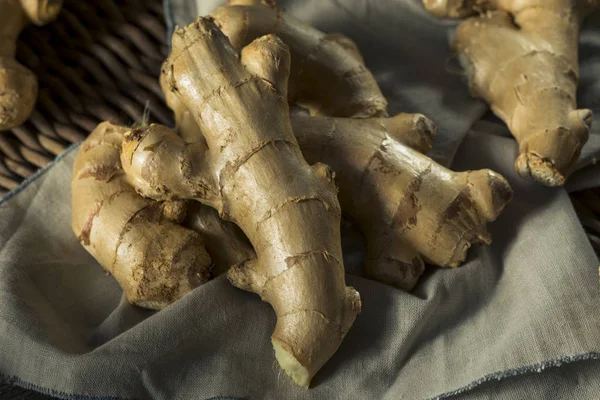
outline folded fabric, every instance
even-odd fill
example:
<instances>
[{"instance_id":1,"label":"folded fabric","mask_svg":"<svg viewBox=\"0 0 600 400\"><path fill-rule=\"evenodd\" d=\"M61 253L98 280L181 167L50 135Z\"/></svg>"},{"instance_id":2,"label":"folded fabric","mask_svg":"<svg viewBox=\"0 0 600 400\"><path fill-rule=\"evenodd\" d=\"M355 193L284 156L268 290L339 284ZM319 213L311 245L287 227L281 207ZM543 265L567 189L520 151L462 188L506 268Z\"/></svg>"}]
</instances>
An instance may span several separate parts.
<instances>
[{"instance_id":1,"label":"folded fabric","mask_svg":"<svg viewBox=\"0 0 600 400\"><path fill-rule=\"evenodd\" d=\"M600 391L600 314L599 263L574 212L565 189L538 187L519 178L512 168L518 146L501 123L477 120L487 111L483 103L471 98L459 75L446 69L451 55L446 41L451 24L426 15L419 1L308 0L303 2L279 1L289 13L328 32L343 32L358 43L390 103L390 112L420 112L432 118L440 127L435 146L435 157L458 170L490 168L502 173L514 188L514 200L490 227L494 240L491 246L474 246L465 265L457 269L430 268L412 294L350 274L346 280L361 293L364 308L339 350L317 375L310 390L297 387L279 370L269 340L275 320L271 308L256 296L233 288L223 276L211 281L164 310L155 313L128 305L119 287L81 246L71 231L70 178L76 147L25 185L0 201L0 378L67 398L205 399L220 396L274 399L427 399L454 395L469 398L521 398L524 391L536 398L591 398ZM596 13L583 32L581 105L600 114L600 42L600 15ZM345 231L344 246L346 269L359 275L363 251L358 235ZM576 173L585 175L600 149L600 118L595 118L592 137ZM217 1L188 2L187 20L212 10ZM590 178L578 187L600 183ZM578 186L577 175L568 184ZM173 7L172 16L182 15Z\"/></svg>"}]
</instances>

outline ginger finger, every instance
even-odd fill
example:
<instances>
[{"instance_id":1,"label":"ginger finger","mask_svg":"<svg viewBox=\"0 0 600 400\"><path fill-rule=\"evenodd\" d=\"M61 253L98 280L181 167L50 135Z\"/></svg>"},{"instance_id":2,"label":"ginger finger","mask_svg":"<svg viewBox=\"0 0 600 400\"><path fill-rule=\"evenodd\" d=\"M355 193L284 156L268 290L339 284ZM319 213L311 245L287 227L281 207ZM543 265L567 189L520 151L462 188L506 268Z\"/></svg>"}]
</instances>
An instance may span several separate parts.
<instances>
[{"instance_id":1,"label":"ginger finger","mask_svg":"<svg viewBox=\"0 0 600 400\"><path fill-rule=\"evenodd\" d=\"M56 19L63 0L0 0L0 131L7 130L21 124L26 120L33 109L37 96L38 85L36 76L28 69L15 60L17 39L19 34L24 27L30 23L42 25Z\"/></svg>"},{"instance_id":2,"label":"ginger finger","mask_svg":"<svg viewBox=\"0 0 600 400\"><path fill-rule=\"evenodd\" d=\"M210 18L202 18L173 34L173 50L163 69L163 81L190 112L203 134L179 139L167 127L154 126L133 130L124 138L122 159L125 171L133 185L153 199L193 199L215 207L223 218L234 222L242 229L256 251L257 263L248 263L247 279L260 276L262 285L255 281L253 287L263 300L271 304L277 316L277 323L272 337L277 359L284 370L299 385L308 386L313 376L338 348L360 310L360 297L354 289L345 285L340 238L340 209L333 180L328 168L322 164L308 165L302 156L290 125L287 96L290 57L288 48L276 37L271 35L256 40L243 49L240 56Z\"/></svg>"},{"instance_id":3,"label":"ginger finger","mask_svg":"<svg viewBox=\"0 0 600 400\"><path fill-rule=\"evenodd\" d=\"M320 160L329 164L336 173L336 180L339 186L339 199L343 211L353 219L365 236L367 244L366 274L372 278L411 291L424 269L423 260L433 265L456 267L464 261L469 247L474 243L490 243L491 239L485 225L495 219L512 197L512 189L501 175L489 170L470 171L457 173L445 168L406 144L414 143L413 137L431 137L431 128L424 123L410 129L395 119L406 120L406 113L392 118L374 118L361 120L321 117L295 117L292 121L293 129L307 161ZM424 117L414 116L417 121Z\"/></svg>"},{"instance_id":4,"label":"ginger finger","mask_svg":"<svg viewBox=\"0 0 600 400\"><path fill-rule=\"evenodd\" d=\"M292 58L290 77L290 102L299 104L310 110L312 114L361 118L387 115L387 103L370 71L366 67L356 45L348 38L340 34L326 34L286 14L274 6L275 2L247 1L229 1L227 6L216 9L211 15L235 48L240 49L255 39L266 34L275 34L290 47Z\"/></svg>"},{"instance_id":5,"label":"ginger finger","mask_svg":"<svg viewBox=\"0 0 600 400\"><path fill-rule=\"evenodd\" d=\"M181 202L166 202L160 203L141 197L128 182L121 167L120 154L123 135L129 129L104 122L98 126L82 144L74 163L72 182L72 229L86 250L118 281L130 303L144 308L157 309L164 308L210 278L210 258L204 249L201 237L196 233L178 225L185 216L185 210Z\"/></svg>"},{"instance_id":6,"label":"ginger finger","mask_svg":"<svg viewBox=\"0 0 600 400\"><path fill-rule=\"evenodd\" d=\"M577 109L576 96L578 81L578 43L580 27L583 19L600 4L599 0L501 0L489 1L477 0L433 1L423 0L427 9L439 16L463 17L485 9L484 15L467 19L458 26L453 41L453 46L468 74L470 87L474 95L487 101L496 115L505 121L519 145L519 155L515 163L515 168L521 176L547 186L558 186L563 185L571 167L579 157L581 149L587 140L592 119L592 111L585 109Z\"/></svg>"}]
</instances>

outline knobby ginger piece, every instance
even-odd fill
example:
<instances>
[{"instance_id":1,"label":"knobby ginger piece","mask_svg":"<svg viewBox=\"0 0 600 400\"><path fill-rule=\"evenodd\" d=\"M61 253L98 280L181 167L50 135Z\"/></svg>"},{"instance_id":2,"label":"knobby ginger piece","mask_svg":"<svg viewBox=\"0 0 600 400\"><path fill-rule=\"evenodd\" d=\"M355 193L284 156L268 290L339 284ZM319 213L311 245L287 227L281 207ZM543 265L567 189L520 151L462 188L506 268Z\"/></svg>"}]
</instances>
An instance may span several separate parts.
<instances>
[{"instance_id":1,"label":"knobby ginger piece","mask_svg":"<svg viewBox=\"0 0 600 400\"><path fill-rule=\"evenodd\" d=\"M130 129L105 122L98 126L82 144L75 160L72 181L72 228L78 239L87 251L118 281L130 303L150 309L162 309L209 279L211 261L203 246L202 238L194 231L178 226L185 216L185 204L181 202L158 202L141 197L128 182L121 166L120 154L123 135Z\"/></svg>"},{"instance_id":2,"label":"knobby ginger piece","mask_svg":"<svg viewBox=\"0 0 600 400\"><path fill-rule=\"evenodd\" d=\"M289 98L291 103L296 103L310 110L312 114L360 118L387 115L387 103L370 71L366 67L358 48L352 40L340 34L326 34L288 15L275 6L275 1L246 0L232 0L226 6L216 9L211 15L217 24L236 49L240 49L258 37L268 34L276 34L290 49L292 58L289 85Z\"/></svg>"},{"instance_id":3,"label":"knobby ginger piece","mask_svg":"<svg viewBox=\"0 0 600 400\"><path fill-rule=\"evenodd\" d=\"M487 223L496 219L512 197L512 191L508 183L501 175L489 170L458 172L450 171L422 154L431 148L436 126L421 114L399 114L392 118L353 119L309 116L300 112L294 112L291 117L293 130L306 160L310 162L326 162L335 171L342 211L352 219L365 236L367 244L365 271L368 277L408 291L414 287L425 268L425 262L439 266L458 267L466 258L468 250L473 243L490 244L491 237L486 228ZM189 227L211 238L206 247L221 273L234 263L244 266L243 261L252 257L252 251L239 233L203 208L195 206L191 209L187 221ZM167 97L178 121L185 120L188 110L174 98ZM179 132L184 138L201 135L197 125L190 123L180 127Z\"/></svg>"},{"instance_id":4,"label":"knobby ginger piece","mask_svg":"<svg viewBox=\"0 0 600 400\"><path fill-rule=\"evenodd\" d=\"M452 44L466 70L473 94L487 101L496 115L505 121L519 145L519 155L514 166L521 176L547 186L558 186L563 185L570 169L578 158L582 147L587 141L593 113L587 109L577 109L576 96L579 75L578 66L578 44L580 27L584 18L600 4L599 0L423 0L426 8L436 16L462 18L478 13L482 15L466 19L458 26Z\"/></svg>"},{"instance_id":5,"label":"knobby ginger piece","mask_svg":"<svg viewBox=\"0 0 600 400\"><path fill-rule=\"evenodd\" d=\"M163 68L163 80L189 112L203 134L183 140L166 127L156 125L128 132L123 144L122 163L130 181L144 196L157 200L193 199L214 207L222 217L237 224L248 238L256 252L256 259L247 262L235 285L259 294L263 300L271 304L277 316L277 323L271 340L281 368L299 385L308 386L313 376L336 351L360 310L360 298L356 290L345 285L340 236L340 208L331 172L324 164L308 165L302 156L290 124L287 97L290 56L288 48L277 37L270 35L257 39L238 53L210 18L200 18L194 23L173 33L172 53Z\"/></svg>"},{"instance_id":6,"label":"knobby ginger piece","mask_svg":"<svg viewBox=\"0 0 600 400\"><path fill-rule=\"evenodd\" d=\"M27 24L43 25L55 19L59 12L62 4L62 0L0 0L0 131L7 130L19 125L25 121L33 109L37 96L38 87L37 78L30 70L19 63L15 60L17 39L20 32Z\"/></svg>"},{"instance_id":7,"label":"knobby ginger piece","mask_svg":"<svg viewBox=\"0 0 600 400\"><path fill-rule=\"evenodd\" d=\"M423 115L400 114L392 118L351 119L323 117L295 116L292 120L294 132L308 162L327 162L336 173L336 181L339 186L339 198L342 209L355 222L366 238L367 250L365 270L368 277L411 291L424 269L424 261L434 265L456 267L464 261L471 245L475 243L490 244L491 238L486 229L487 223L496 219L512 197L512 191L508 183L501 175L490 170L455 172L445 168L420 152L427 149L433 131Z\"/></svg>"}]
</instances>

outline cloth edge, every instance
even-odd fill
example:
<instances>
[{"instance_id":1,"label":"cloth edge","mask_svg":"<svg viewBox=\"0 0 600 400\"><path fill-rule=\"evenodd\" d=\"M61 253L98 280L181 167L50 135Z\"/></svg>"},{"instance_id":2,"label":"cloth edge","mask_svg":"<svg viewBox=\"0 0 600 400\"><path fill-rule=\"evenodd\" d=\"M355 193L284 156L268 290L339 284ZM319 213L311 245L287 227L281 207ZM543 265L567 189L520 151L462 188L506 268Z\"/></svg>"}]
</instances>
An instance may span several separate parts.
<instances>
[{"instance_id":1,"label":"cloth edge","mask_svg":"<svg viewBox=\"0 0 600 400\"><path fill-rule=\"evenodd\" d=\"M134 398L112 397L99 396L77 395L72 394L47 388L24 381L17 377L5 375L0 372L0 383L5 383L28 390L37 392L41 394L68 400L134 400Z\"/></svg>"},{"instance_id":2,"label":"cloth edge","mask_svg":"<svg viewBox=\"0 0 600 400\"><path fill-rule=\"evenodd\" d=\"M166 39L169 50L169 54L171 51L171 42L170 37L171 39L174 29L174 18L172 8L172 0L163 0L163 9L165 18L166 30L166 35L167 35Z\"/></svg>"},{"instance_id":3,"label":"cloth edge","mask_svg":"<svg viewBox=\"0 0 600 400\"><path fill-rule=\"evenodd\" d=\"M50 169L54 166L75 149L80 146L81 142L79 142L71 145L49 163L45 166L37 171L32 175L26 179L18 186L10 191L0 198L0 206L1 206L13 197L15 196L27 187L28 185L36 180L43 175Z\"/></svg>"},{"instance_id":4,"label":"cloth edge","mask_svg":"<svg viewBox=\"0 0 600 400\"><path fill-rule=\"evenodd\" d=\"M534 372L538 373L542 373L546 368L559 367L565 364L573 364L580 361L593 360L600 360L600 352L589 352L572 356L565 356L561 358L549 360L539 363L505 370L485 375L482 377L462 387L441 394L431 398L428 400L439 400L467 392L484 383L494 380L500 380L512 377L523 375Z\"/></svg>"},{"instance_id":5,"label":"cloth edge","mask_svg":"<svg viewBox=\"0 0 600 400\"><path fill-rule=\"evenodd\" d=\"M0 373L0 384L7 384L19 387L23 389L58 398L69 400L135 400L135 397L115 397L80 395L65 393L67 392L57 391L33 384L24 381L15 376L11 377ZM204 400L247 400L246 398L227 396L218 396L214 397L208 398Z\"/></svg>"}]
</instances>

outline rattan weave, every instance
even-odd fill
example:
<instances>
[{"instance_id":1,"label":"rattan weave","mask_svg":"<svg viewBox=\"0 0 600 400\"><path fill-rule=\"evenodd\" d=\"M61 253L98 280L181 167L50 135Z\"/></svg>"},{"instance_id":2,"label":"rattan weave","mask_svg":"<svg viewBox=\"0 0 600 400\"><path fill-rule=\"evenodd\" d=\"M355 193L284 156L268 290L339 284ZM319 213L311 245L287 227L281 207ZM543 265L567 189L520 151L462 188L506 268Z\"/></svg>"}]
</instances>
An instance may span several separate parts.
<instances>
[{"instance_id":1,"label":"rattan weave","mask_svg":"<svg viewBox=\"0 0 600 400\"><path fill-rule=\"evenodd\" d=\"M34 112L26 123L0 135L0 195L16 188L23 180L48 163L71 144L81 141L100 121L107 120L122 124L130 124L141 119L147 107L150 121L172 124L171 112L165 106L157 79L162 63L168 51L161 1L115 0L96 0L92 2L73 0L65 0L63 9L57 21L42 28L30 26L23 31L18 44L18 60L37 74L39 79L39 98Z\"/></svg>"}]
</instances>

